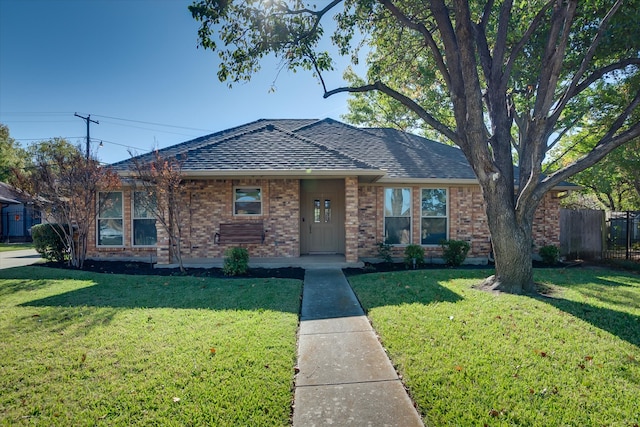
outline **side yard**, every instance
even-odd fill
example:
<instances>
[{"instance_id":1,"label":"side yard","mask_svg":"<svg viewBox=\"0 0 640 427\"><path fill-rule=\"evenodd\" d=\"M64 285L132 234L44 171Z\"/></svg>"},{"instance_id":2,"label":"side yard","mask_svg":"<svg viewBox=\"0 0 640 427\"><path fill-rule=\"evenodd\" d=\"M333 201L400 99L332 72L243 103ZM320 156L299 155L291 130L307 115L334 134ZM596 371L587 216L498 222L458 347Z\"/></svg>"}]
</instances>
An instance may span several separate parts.
<instances>
[{"instance_id":1,"label":"side yard","mask_svg":"<svg viewBox=\"0 0 640 427\"><path fill-rule=\"evenodd\" d=\"M521 425L542 426L578 425L583 426L638 426L640 420L640 276L611 270L582 268L578 269L542 269L536 271L536 277L547 297L494 295L471 288L489 271L434 270L353 276L349 279L397 369L401 374L428 426L486 425L491 426Z\"/></svg>"},{"instance_id":2,"label":"side yard","mask_svg":"<svg viewBox=\"0 0 640 427\"><path fill-rule=\"evenodd\" d=\"M44 268L24 267L0 270L0 402L0 425L175 425L264 426L289 425L296 350L296 334L302 281L286 279L244 279L224 280L208 278L110 275Z\"/></svg>"}]
</instances>

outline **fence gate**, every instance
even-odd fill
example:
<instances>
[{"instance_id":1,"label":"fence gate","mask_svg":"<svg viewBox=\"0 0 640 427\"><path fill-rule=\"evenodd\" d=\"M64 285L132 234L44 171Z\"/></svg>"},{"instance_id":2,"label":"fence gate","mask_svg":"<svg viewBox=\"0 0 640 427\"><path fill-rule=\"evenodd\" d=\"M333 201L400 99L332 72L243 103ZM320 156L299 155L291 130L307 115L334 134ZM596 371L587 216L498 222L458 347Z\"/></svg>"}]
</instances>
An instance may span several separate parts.
<instances>
[{"instance_id":1,"label":"fence gate","mask_svg":"<svg viewBox=\"0 0 640 427\"><path fill-rule=\"evenodd\" d=\"M576 210L560 209L560 253L568 259L583 259L594 260L601 259L603 252L603 235L605 231L605 216L604 211L598 210Z\"/></svg>"},{"instance_id":2,"label":"fence gate","mask_svg":"<svg viewBox=\"0 0 640 427\"><path fill-rule=\"evenodd\" d=\"M623 212L611 212L607 213L606 225L606 247L604 253L604 257L608 259L623 259L640 261L640 211L625 211Z\"/></svg>"}]
</instances>

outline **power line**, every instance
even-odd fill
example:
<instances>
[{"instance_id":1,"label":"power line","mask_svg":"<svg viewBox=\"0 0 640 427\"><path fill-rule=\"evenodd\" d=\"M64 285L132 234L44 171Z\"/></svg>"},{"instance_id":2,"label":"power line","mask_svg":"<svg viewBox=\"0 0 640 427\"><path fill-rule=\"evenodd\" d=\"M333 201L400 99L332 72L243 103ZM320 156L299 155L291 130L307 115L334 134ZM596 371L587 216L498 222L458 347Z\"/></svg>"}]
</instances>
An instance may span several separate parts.
<instances>
[{"instance_id":1,"label":"power line","mask_svg":"<svg viewBox=\"0 0 640 427\"><path fill-rule=\"evenodd\" d=\"M212 130L208 129L196 128L181 126L150 122L137 120L120 118L108 116L94 114L94 116L108 119L125 121L130 122L145 124L157 126L161 126L189 130L199 131L212 132Z\"/></svg>"},{"instance_id":2,"label":"power line","mask_svg":"<svg viewBox=\"0 0 640 427\"><path fill-rule=\"evenodd\" d=\"M143 151L147 151L146 150L138 147L124 144L114 142L106 140L100 139L96 139L96 141L98 141L106 143L124 147L127 148L132 148Z\"/></svg>"},{"instance_id":3,"label":"power line","mask_svg":"<svg viewBox=\"0 0 640 427\"><path fill-rule=\"evenodd\" d=\"M53 137L48 137L44 138L12 138L13 140L18 141L47 141L55 138ZM85 136L61 136L57 138L66 139L74 139L85 138Z\"/></svg>"}]
</instances>

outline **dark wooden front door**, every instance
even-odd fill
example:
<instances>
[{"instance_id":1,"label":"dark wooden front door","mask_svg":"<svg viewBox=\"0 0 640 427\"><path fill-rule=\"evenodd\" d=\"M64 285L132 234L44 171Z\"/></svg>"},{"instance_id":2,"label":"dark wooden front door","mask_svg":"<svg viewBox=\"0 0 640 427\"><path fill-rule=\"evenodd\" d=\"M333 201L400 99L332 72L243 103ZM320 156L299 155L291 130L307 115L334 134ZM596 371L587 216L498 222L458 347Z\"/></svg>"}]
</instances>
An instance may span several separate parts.
<instances>
[{"instance_id":1,"label":"dark wooden front door","mask_svg":"<svg viewBox=\"0 0 640 427\"><path fill-rule=\"evenodd\" d=\"M301 187L302 210L300 227L301 241L301 254L317 254L344 253L345 244L344 223L345 212L344 199L344 180L303 180Z\"/></svg>"}]
</instances>

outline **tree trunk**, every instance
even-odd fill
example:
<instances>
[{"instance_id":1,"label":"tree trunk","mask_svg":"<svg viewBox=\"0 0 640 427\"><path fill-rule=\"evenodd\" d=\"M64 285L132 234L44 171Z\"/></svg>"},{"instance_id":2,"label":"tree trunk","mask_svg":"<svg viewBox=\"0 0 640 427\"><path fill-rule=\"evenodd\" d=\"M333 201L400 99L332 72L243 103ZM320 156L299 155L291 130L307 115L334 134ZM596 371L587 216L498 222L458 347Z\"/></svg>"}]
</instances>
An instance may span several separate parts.
<instances>
[{"instance_id":1,"label":"tree trunk","mask_svg":"<svg viewBox=\"0 0 640 427\"><path fill-rule=\"evenodd\" d=\"M529 293L535 293L533 278L532 253L533 242L532 235L532 217L519 221L508 197L501 197L493 194L485 198L487 206L486 210L491 236L495 262L495 275L488 278L482 283L482 288L516 294Z\"/></svg>"}]
</instances>

